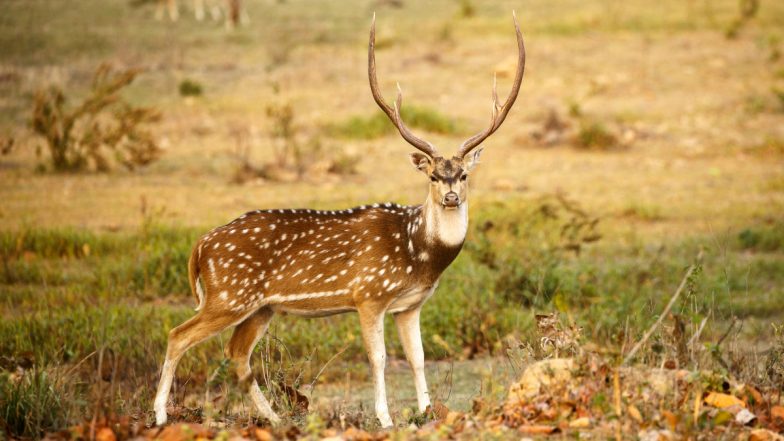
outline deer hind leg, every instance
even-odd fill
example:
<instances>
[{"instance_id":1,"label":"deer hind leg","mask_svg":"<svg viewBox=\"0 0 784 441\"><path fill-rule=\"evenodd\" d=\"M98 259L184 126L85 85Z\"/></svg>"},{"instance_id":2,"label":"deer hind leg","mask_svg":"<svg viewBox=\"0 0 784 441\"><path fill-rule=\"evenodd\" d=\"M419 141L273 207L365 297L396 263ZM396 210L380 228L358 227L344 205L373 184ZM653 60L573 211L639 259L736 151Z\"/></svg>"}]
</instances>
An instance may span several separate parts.
<instances>
[{"instance_id":1,"label":"deer hind leg","mask_svg":"<svg viewBox=\"0 0 784 441\"><path fill-rule=\"evenodd\" d=\"M430 399L425 376L424 363L424 355L420 330L420 316L421 306L417 308L395 314L395 319L402 346L407 359L413 372L417 397L418 407L420 411L424 412L430 404Z\"/></svg>"},{"instance_id":2,"label":"deer hind leg","mask_svg":"<svg viewBox=\"0 0 784 441\"><path fill-rule=\"evenodd\" d=\"M260 415L269 420L274 425L278 425L281 420L272 409L269 403L262 393L256 379L252 377L252 373L250 365L250 358L254 348L267 329L270 321L274 313L269 307L261 309L246 319L236 327L226 350L226 355L236 364L237 374L241 384L247 384L249 393Z\"/></svg>"},{"instance_id":3,"label":"deer hind leg","mask_svg":"<svg viewBox=\"0 0 784 441\"><path fill-rule=\"evenodd\" d=\"M374 308L359 308L359 313L360 325L365 346L367 351L373 377L375 393L375 407L376 415L384 429L391 427L393 423L388 410L386 394L384 372L385 368L386 356L384 337L384 311L377 312Z\"/></svg>"},{"instance_id":4,"label":"deer hind leg","mask_svg":"<svg viewBox=\"0 0 784 441\"><path fill-rule=\"evenodd\" d=\"M236 323L238 316L229 314L205 315L203 311L172 330L169 334L168 347L154 404L157 425L163 425L167 422L166 406L177 364L187 350L201 342L215 335L224 329Z\"/></svg>"}]
</instances>

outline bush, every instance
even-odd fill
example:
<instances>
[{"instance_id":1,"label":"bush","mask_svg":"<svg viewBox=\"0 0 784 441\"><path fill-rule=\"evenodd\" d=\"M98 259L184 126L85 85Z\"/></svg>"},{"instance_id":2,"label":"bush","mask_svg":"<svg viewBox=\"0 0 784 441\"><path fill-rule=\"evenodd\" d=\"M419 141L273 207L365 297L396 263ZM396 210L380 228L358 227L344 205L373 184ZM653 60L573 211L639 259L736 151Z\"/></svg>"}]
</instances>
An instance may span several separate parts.
<instances>
[{"instance_id":1,"label":"bush","mask_svg":"<svg viewBox=\"0 0 784 441\"><path fill-rule=\"evenodd\" d=\"M618 146L618 138L608 130L603 124L596 122L582 122L576 137L575 143L578 148L589 150L608 150Z\"/></svg>"},{"instance_id":2,"label":"bush","mask_svg":"<svg viewBox=\"0 0 784 441\"><path fill-rule=\"evenodd\" d=\"M181 96L201 96L203 93L203 88L201 84L193 80L186 79L179 83L179 92Z\"/></svg>"},{"instance_id":3,"label":"bush","mask_svg":"<svg viewBox=\"0 0 784 441\"><path fill-rule=\"evenodd\" d=\"M72 109L66 108L67 99L62 89L54 86L35 94L31 124L34 132L45 138L50 155L50 162L55 171L77 171L93 168L99 171L108 171L111 167L110 154L122 165L129 169L146 165L158 159L162 151L151 133L144 128L148 124L160 120L160 113L152 108L133 107L124 101L119 94L120 90L132 83L140 71L132 69L114 73L109 65L103 63L95 72L90 93L82 103Z\"/></svg>"}]
</instances>

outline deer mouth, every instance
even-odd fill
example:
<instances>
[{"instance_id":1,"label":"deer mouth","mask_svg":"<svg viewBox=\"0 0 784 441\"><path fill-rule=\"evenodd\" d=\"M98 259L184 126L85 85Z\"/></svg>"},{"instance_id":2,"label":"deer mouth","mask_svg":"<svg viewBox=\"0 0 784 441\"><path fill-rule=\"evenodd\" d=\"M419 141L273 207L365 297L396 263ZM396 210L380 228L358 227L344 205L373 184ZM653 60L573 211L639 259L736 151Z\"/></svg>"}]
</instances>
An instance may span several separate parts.
<instances>
[{"instance_id":1,"label":"deer mouth","mask_svg":"<svg viewBox=\"0 0 784 441\"><path fill-rule=\"evenodd\" d=\"M441 206L446 210L456 210L461 205L461 201L457 200L458 201L449 201L443 200Z\"/></svg>"}]
</instances>

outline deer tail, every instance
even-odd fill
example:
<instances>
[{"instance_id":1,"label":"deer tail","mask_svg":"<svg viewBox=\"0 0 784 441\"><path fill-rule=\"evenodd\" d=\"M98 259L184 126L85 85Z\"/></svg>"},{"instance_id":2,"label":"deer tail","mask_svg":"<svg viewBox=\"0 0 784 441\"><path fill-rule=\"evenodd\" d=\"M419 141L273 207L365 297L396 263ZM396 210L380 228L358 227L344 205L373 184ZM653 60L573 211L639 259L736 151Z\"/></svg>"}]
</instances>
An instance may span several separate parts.
<instances>
[{"instance_id":1,"label":"deer tail","mask_svg":"<svg viewBox=\"0 0 784 441\"><path fill-rule=\"evenodd\" d=\"M201 251L201 243L198 243L193 249L190 256L188 264L188 275L191 292L199 303L194 310L199 311L203 308L205 298L202 286L199 282L200 272L199 267L199 263Z\"/></svg>"}]
</instances>

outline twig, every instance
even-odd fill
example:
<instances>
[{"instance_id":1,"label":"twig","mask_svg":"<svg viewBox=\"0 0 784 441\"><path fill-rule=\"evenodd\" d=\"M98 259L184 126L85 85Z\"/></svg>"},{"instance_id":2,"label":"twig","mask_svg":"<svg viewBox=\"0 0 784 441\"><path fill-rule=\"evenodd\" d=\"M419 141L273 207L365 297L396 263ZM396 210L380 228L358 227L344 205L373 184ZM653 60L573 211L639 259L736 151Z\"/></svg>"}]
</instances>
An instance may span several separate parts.
<instances>
[{"instance_id":1,"label":"twig","mask_svg":"<svg viewBox=\"0 0 784 441\"><path fill-rule=\"evenodd\" d=\"M643 337L631 350L624 359L622 365L625 365L632 360L634 356L661 324L672 308L675 304L681 293L686 285L689 278L696 268L696 265L691 265L682 280L676 291L658 319L648 330Z\"/></svg>"},{"instance_id":2,"label":"twig","mask_svg":"<svg viewBox=\"0 0 784 441\"><path fill-rule=\"evenodd\" d=\"M698 342L702 332L707 322L709 317L707 316L705 317L704 317L699 326L697 331L696 332L690 339L688 343L689 347L693 347L694 343Z\"/></svg>"},{"instance_id":3,"label":"twig","mask_svg":"<svg viewBox=\"0 0 784 441\"><path fill-rule=\"evenodd\" d=\"M348 349L349 345L345 345L344 347L329 359L327 361L320 369L310 384L312 389L318 380L326 368L331 362L342 354Z\"/></svg>"}]
</instances>

